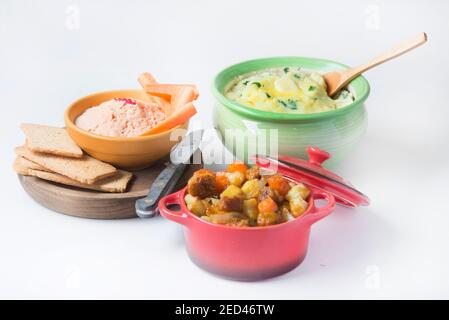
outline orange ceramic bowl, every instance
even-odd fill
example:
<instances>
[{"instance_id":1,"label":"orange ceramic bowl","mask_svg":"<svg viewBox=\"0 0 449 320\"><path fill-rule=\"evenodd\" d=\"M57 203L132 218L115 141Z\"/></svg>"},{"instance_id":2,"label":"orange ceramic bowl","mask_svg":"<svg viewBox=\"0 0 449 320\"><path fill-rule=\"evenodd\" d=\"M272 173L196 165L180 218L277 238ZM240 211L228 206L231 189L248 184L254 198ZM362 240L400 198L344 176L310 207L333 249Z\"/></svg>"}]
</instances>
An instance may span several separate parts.
<instances>
[{"instance_id":1,"label":"orange ceramic bowl","mask_svg":"<svg viewBox=\"0 0 449 320\"><path fill-rule=\"evenodd\" d=\"M75 119L89 107L96 106L103 102L117 97L132 98L144 101L148 101L148 96L142 90L114 90L110 91L96 93L83 97L72 103L65 111L65 123L67 131L73 140L88 154L97 159L125 169L141 169L168 155L172 147L181 140L185 134L185 130L179 130L188 128L188 121L182 125L161 133L142 137L109 137L93 134L78 128L75 124Z\"/></svg>"}]
</instances>

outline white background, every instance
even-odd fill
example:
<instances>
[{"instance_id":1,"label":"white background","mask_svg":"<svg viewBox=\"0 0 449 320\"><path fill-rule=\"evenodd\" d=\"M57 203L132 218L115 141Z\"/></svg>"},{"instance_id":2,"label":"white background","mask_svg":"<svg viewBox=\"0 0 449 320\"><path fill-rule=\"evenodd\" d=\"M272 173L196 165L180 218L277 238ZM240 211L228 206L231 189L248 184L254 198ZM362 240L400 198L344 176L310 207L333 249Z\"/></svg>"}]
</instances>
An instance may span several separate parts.
<instances>
[{"instance_id":1,"label":"white background","mask_svg":"<svg viewBox=\"0 0 449 320\"><path fill-rule=\"evenodd\" d=\"M251 299L358 298L449 298L449 154L448 55L449 1L234 1L23 1L1 0L0 5L0 86L1 111L0 252L0 298L246 298ZM210 86L213 76L222 68L245 59L281 55L296 55L322 57L353 65L363 62L420 31L426 31L429 36L428 44L365 74L373 89L366 105L369 112L369 127L363 142L350 158L336 168L337 172L351 181L372 199L371 206L352 210L339 208L330 216L313 227L308 256L301 266L284 276L256 283L242 283L219 279L204 272L192 264L186 255L181 226L159 218L148 220L97 221L74 218L52 212L37 204L24 192L11 168L14 147L22 143L24 138L19 128L21 121L63 126L63 111L70 102L92 92L117 88L137 87L136 76L143 71L150 71L162 82L197 83L201 93L195 122L210 128L213 103Z\"/></svg>"}]
</instances>

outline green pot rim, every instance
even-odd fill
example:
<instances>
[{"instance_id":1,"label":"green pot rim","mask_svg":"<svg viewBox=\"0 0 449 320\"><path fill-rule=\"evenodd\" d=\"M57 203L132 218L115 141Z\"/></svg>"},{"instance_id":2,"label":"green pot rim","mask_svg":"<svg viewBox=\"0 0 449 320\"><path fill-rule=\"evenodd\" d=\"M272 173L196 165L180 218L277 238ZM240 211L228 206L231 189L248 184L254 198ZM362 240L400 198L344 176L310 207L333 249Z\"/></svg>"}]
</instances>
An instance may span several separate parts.
<instances>
[{"instance_id":1,"label":"green pot rim","mask_svg":"<svg viewBox=\"0 0 449 320\"><path fill-rule=\"evenodd\" d=\"M362 76L357 77L349 83L355 94L355 100L350 104L339 109L324 112L305 114L279 113L260 110L248 107L233 101L225 97L223 93L225 86L237 76L246 73L273 67L292 66L303 66L308 69L324 71L341 70L349 68L348 66L331 60L309 57L287 56L282 56L278 57L272 57L255 59L249 60L232 65L224 69L217 74L213 80L212 89L213 94L219 102L228 108L240 114L253 118L264 120L269 120L290 121L320 119L338 116L346 113L358 107L361 107L371 91L368 81Z\"/></svg>"}]
</instances>

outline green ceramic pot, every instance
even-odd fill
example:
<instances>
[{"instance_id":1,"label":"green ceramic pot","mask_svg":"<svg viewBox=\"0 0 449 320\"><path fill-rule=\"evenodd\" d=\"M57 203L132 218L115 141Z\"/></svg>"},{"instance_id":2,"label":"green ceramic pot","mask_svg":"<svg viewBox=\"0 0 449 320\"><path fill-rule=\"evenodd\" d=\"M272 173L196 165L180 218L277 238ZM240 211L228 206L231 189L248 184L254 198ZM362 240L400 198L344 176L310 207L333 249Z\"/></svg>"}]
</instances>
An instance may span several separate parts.
<instances>
[{"instance_id":1,"label":"green ceramic pot","mask_svg":"<svg viewBox=\"0 0 449 320\"><path fill-rule=\"evenodd\" d=\"M258 153L286 155L303 158L307 158L306 147L311 145L327 151L332 155L331 165L349 155L363 137L367 123L367 117L364 103L369 94L370 88L366 79L360 75L349 84L349 88L355 96L354 102L347 106L333 111L309 114L290 114L269 112L247 107L226 98L223 93L229 82L239 75L263 69L290 66L296 66L324 72L349 68L342 64L327 60L302 57L272 57L247 61L229 67L221 71L215 78L213 84L213 93L216 99L214 111L214 124L222 138L224 145L235 155L246 162L253 153Z\"/></svg>"}]
</instances>

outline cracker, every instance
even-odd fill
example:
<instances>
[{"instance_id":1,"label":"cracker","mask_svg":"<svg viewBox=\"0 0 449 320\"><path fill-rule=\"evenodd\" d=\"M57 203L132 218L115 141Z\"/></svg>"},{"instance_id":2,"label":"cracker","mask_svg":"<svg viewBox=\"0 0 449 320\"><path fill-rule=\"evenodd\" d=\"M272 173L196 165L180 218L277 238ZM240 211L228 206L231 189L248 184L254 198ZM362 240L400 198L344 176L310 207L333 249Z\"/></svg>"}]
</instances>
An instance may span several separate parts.
<instances>
[{"instance_id":1,"label":"cracker","mask_svg":"<svg viewBox=\"0 0 449 320\"><path fill-rule=\"evenodd\" d=\"M111 165L95 159L87 155L84 155L80 158L74 158L64 157L43 153L35 152L24 146L20 146L15 149L16 154L21 156L45 168L50 171L57 173L82 183L87 184L91 184L103 178L109 177L115 174L117 170Z\"/></svg>"},{"instance_id":2,"label":"cracker","mask_svg":"<svg viewBox=\"0 0 449 320\"><path fill-rule=\"evenodd\" d=\"M27 142L27 146L34 151L58 155L79 158L83 156L83 152L70 137L66 130L62 128L33 124L22 124L21 127L26 136Z\"/></svg>"},{"instance_id":3,"label":"cracker","mask_svg":"<svg viewBox=\"0 0 449 320\"><path fill-rule=\"evenodd\" d=\"M28 169L28 175L34 176L42 179L66 185L87 189L99 191L115 193L118 192L125 192L129 181L131 180L132 176L133 175L129 172L118 170L114 176L107 178L103 179L92 184L85 184L56 173L47 172L38 170Z\"/></svg>"},{"instance_id":4,"label":"cracker","mask_svg":"<svg viewBox=\"0 0 449 320\"><path fill-rule=\"evenodd\" d=\"M23 167L27 169L31 169L49 172L51 171L29 160L19 156L17 158L16 156L15 162L18 165Z\"/></svg>"},{"instance_id":5,"label":"cracker","mask_svg":"<svg viewBox=\"0 0 449 320\"><path fill-rule=\"evenodd\" d=\"M22 160L21 162L22 157L19 156L14 160L13 164L13 168L16 173L23 175L29 175L28 172L29 168Z\"/></svg>"}]
</instances>

